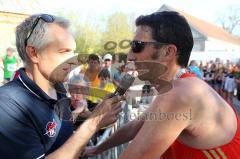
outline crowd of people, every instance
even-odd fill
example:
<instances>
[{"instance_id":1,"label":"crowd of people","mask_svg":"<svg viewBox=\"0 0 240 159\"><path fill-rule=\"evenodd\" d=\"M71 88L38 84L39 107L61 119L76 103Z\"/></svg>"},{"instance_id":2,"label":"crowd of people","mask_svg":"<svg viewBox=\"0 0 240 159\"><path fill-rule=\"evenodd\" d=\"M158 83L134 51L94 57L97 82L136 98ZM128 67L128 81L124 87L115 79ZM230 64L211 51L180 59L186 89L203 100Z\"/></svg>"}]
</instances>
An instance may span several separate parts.
<instances>
[{"instance_id":1,"label":"crowd of people","mask_svg":"<svg viewBox=\"0 0 240 159\"><path fill-rule=\"evenodd\" d=\"M196 60L192 60L188 68L190 72L195 73L198 77L202 79L207 83L221 95L229 104L233 105L233 98L235 95L240 102L240 60L234 64L229 60L226 60L225 64L222 60L218 58L214 61L213 60L205 62L205 64L204 65L202 61L197 62Z\"/></svg>"},{"instance_id":2,"label":"crowd of people","mask_svg":"<svg viewBox=\"0 0 240 159\"><path fill-rule=\"evenodd\" d=\"M232 105L233 97L236 96L239 101L240 99L240 81L239 83L240 75L240 60L234 64L229 60L224 63L221 59L217 58L214 60L204 62L195 60L190 61L188 68L189 71L193 73L198 77L206 82L222 96L228 103ZM88 58L87 65L81 66L81 72L77 72L80 76L83 75L85 80L90 84L89 87L98 88L103 88L109 92L113 92L118 85L120 80L124 73L126 73L125 68L126 63L122 63L120 66L118 61L116 60L117 66L113 65L115 62L111 54L106 54L102 57L97 54L90 54ZM0 60L0 86L8 82L14 78L15 72L20 66L22 66L21 62L14 53L16 51L10 47L6 49L6 54ZM97 104L101 100L95 96L93 91L91 96L87 97L88 104L91 111ZM105 77L98 76L101 74L100 72L105 72ZM149 86L145 85L144 88ZM145 95L143 98L147 98Z\"/></svg>"}]
</instances>

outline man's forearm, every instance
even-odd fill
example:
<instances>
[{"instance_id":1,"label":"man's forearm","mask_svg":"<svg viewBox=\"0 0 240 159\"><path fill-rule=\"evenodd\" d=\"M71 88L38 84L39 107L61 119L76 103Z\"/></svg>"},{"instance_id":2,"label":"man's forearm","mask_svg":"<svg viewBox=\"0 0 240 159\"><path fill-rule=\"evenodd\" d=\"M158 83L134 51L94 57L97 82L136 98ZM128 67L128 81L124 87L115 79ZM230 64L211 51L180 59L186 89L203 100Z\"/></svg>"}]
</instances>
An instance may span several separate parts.
<instances>
[{"instance_id":1,"label":"man's forearm","mask_svg":"<svg viewBox=\"0 0 240 159\"><path fill-rule=\"evenodd\" d=\"M139 120L135 120L128 123L119 129L110 137L104 142L100 145L99 144L98 149L99 153L100 153L109 149L116 146L123 144L132 140L136 135L141 128L144 122L145 121Z\"/></svg>"},{"instance_id":2,"label":"man's forearm","mask_svg":"<svg viewBox=\"0 0 240 159\"><path fill-rule=\"evenodd\" d=\"M91 119L87 119L77 130L66 142L65 144L55 151L47 156L45 157L48 159L66 159L66 158L70 159L74 159L79 157L83 149L88 142L97 130L98 129L96 125L96 123L93 118L89 118Z\"/></svg>"}]
</instances>

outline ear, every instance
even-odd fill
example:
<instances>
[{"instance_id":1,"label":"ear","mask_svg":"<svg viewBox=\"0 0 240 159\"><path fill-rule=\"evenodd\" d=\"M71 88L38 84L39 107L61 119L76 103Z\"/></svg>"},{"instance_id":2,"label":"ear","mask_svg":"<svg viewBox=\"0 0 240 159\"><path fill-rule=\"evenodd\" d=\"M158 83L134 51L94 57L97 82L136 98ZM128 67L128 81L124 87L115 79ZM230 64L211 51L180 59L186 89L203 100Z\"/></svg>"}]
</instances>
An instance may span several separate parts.
<instances>
[{"instance_id":1,"label":"ear","mask_svg":"<svg viewBox=\"0 0 240 159\"><path fill-rule=\"evenodd\" d=\"M39 57L37 53L35 48L31 46L26 46L26 51L27 55L31 61L31 62L35 64L39 62Z\"/></svg>"},{"instance_id":2,"label":"ear","mask_svg":"<svg viewBox=\"0 0 240 159\"><path fill-rule=\"evenodd\" d=\"M167 59L174 59L172 58L176 57L177 53L177 49L175 45L168 45L166 49L166 51L165 55Z\"/></svg>"}]
</instances>

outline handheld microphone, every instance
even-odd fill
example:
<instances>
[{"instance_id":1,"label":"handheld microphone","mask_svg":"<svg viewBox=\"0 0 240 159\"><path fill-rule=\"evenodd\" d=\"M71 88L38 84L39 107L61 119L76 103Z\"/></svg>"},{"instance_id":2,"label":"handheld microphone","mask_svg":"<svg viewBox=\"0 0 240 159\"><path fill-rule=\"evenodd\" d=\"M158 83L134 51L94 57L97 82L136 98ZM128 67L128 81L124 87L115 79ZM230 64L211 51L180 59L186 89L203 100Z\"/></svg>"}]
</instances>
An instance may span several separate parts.
<instances>
[{"instance_id":1,"label":"handheld microphone","mask_svg":"<svg viewBox=\"0 0 240 159\"><path fill-rule=\"evenodd\" d=\"M109 98L111 98L115 96L120 95L120 96L124 95L127 90L133 83L135 79L136 78L131 75L127 73L121 78L119 86L117 88L114 93L109 96Z\"/></svg>"}]
</instances>

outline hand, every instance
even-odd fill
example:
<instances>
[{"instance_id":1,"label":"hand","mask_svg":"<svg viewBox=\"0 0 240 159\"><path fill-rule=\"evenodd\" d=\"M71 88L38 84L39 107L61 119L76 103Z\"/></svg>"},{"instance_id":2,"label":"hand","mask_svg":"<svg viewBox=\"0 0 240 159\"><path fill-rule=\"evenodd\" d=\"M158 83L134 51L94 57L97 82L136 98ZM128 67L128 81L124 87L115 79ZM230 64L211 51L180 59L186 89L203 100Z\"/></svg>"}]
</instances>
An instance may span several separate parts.
<instances>
[{"instance_id":1,"label":"hand","mask_svg":"<svg viewBox=\"0 0 240 159\"><path fill-rule=\"evenodd\" d=\"M101 152L98 151L98 147L96 146L91 146L89 147L85 147L85 148L82 153L81 157L92 157L97 155Z\"/></svg>"},{"instance_id":2,"label":"hand","mask_svg":"<svg viewBox=\"0 0 240 159\"><path fill-rule=\"evenodd\" d=\"M75 102L77 107L76 108L73 112L72 110L73 121L75 121L78 116L84 116L84 114L89 112L88 107L87 109L87 105L82 104L82 102L77 102L79 103Z\"/></svg>"},{"instance_id":3,"label":"hand","mask_svg":"<svg viewBox=\"0 0 240 159\"><path fill-rule=\"evenodd\" d=\"M92 113L93 114L89 117L95 121L92 123L96 124L98 130L99 129L103 127L106 127L111 124L112 124L118 120L119 114L122 110L121 106L121 102L120 101L125 97L115 96L111 98L106 98L100 103L97 106Z\"/></svg>"}]
</instances>

